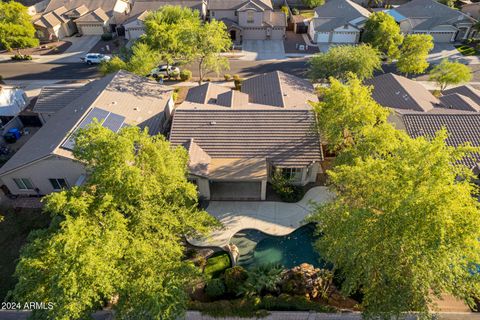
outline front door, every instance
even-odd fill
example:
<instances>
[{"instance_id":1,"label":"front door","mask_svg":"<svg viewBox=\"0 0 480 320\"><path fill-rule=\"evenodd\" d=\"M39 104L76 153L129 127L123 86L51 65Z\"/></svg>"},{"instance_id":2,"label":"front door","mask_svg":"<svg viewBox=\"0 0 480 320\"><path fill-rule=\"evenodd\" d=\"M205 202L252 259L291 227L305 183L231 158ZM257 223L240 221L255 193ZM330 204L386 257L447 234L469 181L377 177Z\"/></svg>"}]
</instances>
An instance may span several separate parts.
<instances>
[{"instance_id":1,"label":"front door","mask_svg":"<svg viewBox=\"0 0 480 320\"><path fill-rule=\"evenodd\" d=\"M231 40L235 42L236 40L236 30L231 30L230 33Z\"/></svg>"}]
</instances>

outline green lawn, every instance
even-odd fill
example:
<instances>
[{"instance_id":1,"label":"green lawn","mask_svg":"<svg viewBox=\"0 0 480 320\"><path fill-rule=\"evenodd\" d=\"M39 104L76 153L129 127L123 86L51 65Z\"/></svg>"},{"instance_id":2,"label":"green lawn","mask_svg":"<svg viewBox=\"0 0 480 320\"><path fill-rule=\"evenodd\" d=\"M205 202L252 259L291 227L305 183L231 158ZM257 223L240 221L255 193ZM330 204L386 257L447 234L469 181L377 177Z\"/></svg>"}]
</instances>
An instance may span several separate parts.
<instances>
[{"instance_id":1,"label":"green lawn","mask_svg":"<svg viewBox=\"0 0 480 320\"><path fill-rule=\"evenodd\" d=\"M462 55L466 56L470 56L479 55L480 53L479 51L472 47L467 45L457 45L456 48Z\"/></svg>"},{"instance_id":2,"label":"green lawn","mask_svg":"<svg viewBox=\"0 0 480 320\"><path fill-rule=\"evenodd\" d=\"M0 225L0 300L2 301L9 290L13 289L15 285L15 279L11 276L13 275L21 247L25 244L28 234L35 229L47 227L50 221L49 215L41 213L41 209L20 209L14 210L10 208L0 208L0 213L4 218Z\"/></svg>"},{"instance_id":3,"label":"green lawn","mask_svg":"<svg viewBox=\"0 0 480 320\"><path fill-rule=\"evenodd\" d=\"M231 263L230 258L228 254L224 252L214 253L210 258L207 259L207 263L204 269L204 274L209 278L214 278L220 276L225 270L226 269L231 267Z\"/></svg>"},{"instance_id":4,"label":"green lawn","mask_svg":"<svg viewBox=\"0 0 480 320\"><path fill-rule=\"evenodd\" d=\"M309 18L313 18L314 14L314 10L313 9L311 10L299 10L300 15L304 16L303 17L308 19Z\"/></svg>"}]
</instances>

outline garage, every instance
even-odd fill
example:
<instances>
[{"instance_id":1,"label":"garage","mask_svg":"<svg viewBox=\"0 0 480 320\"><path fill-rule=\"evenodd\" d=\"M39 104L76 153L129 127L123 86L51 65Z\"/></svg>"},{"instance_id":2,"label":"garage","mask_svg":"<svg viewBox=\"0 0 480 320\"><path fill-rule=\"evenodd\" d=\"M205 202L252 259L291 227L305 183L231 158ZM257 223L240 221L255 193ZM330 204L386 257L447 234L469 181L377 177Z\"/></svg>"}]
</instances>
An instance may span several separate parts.
<instances>
[{"instance_id":1,"label":"garage","mask_svg":"<svg viewBox=\"0 0 480 320\"><path fill-rule=\"evenodd\" d=\"M329 43L329 39L330 33L328 32L317 32L316 35L316 42L319 43Z\"/></svg>"},{"instance_id":2,"label":"garage","mask_svg":"<svg viewBox=\"0 0 480 320\"><path fill-rule=\"evenodd\" d=\"M332 39L331 43L356 43L357 37L358 32L340 32L336 31L338 32L333 32Z\"/></svg>"},{"instance_id":3,"label":"garage","mask_svg":"<svg viewBox=\"0 0 480 320\"><path fill-rule=\"evenodd\" d=\"M103 25L95 24L81 24L83 25L78 25L79 29L80 32L84 35L101 35L105 32L104 31Z\"/></svg>"},{"instance_id":4,"label":"garage","mask_svg":"<svg viewBox=\"0 0 480 320\"><path fill-rule=\"evenodd\" d=\"M433 41L437 43L447 43L452 42L452 38L454 37L455 33L454 31L434 31L430 32L430 34L433 38Z\"/></svg>"},{"instance_id":5,"label":"garage","mask_svg":"<svg viewBox=\"0 0 480 320\"><path fill-rule=\"evenodd\" d=\"M214 181L210 181L210 186L211 200L250 200L248 201L257 200L261 200L261 182L236 182Z\"/></svg>"}]
</instances>

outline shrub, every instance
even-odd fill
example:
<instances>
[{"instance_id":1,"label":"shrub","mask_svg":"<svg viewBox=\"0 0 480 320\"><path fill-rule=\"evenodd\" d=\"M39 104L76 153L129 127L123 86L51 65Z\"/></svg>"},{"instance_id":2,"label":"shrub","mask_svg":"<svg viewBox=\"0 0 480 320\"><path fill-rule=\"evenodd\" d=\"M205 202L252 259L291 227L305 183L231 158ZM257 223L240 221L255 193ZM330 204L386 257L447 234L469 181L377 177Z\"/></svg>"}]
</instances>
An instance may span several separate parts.
<instances>
[{"instance_id":1,"label":"shrub","mask_svg":"<svg viewBox=\"0 0 480 320\"><path fill-rule=\"evenodd\" d=\"M299 186L294 185L279 172L275 172L272 179L272 186L274 190L280 197L282 201L293 203L291 202L297 202L301 200L304 194L303 189Z\"/></svg>"},{"instance_id":2,"label":"shrub","mask_svg":"<svg viewBox=\"0 0 480 320\"><path fill-rule=\"evenodd\" d=\"M192 73L191 71L187 69L182 69L180 73L180 77L181 81L189 81L192 77Z\"/></svg>"},{"instance_id":3,"label":"shrub","mask_svg":"<svg viewBox=\"0 0 480 320\"><path fill-rule=\"evenodd\" d=\"M281 292L301 296L307 296L313 299L319 297L327 299L333 288L332 284L333 280L333 274L330 270L315 268L309 264L304 263L287 271L282 274Z\"/></svg>"},{"instance_id":4,"label":"shrub","mask_svg":"<svg viewBox=\"0 0 480 320\"><path fill-rule=\"evenodd\" d=\"M228 292L234 294L238 294L240 288L244 283L248 277L248 273L247 272L243 267L239 266L234 266L236 267L230 268L225 270L225 282L226 288Z\"/></svg>"},{"instance_id":5,"label":"shrub","mask_svg":"<svg viewBox=\"0 0 480 320\"><path fill-rule=\"evenodd\" d=\"M180 72L176 71L173 72L169 74L171 80L172 79L178 79L180 75Z\"/></svg>"},{"instance_id":6,"label":"shrub","mask_svg":"<svg viewBox=\"0 0 480 320\"><path fill-rule=\"evenodd\" d=\"M298 15L299 14L299 10L297 8L293 8L292 10L292 14L294 15Z\"/></svg>"},{"instance_id":7,"label":"shrub","mask_svg":"<svg viewBox=\"0 0 480 320\"><path fill-rule=\"evenodd\" d=\"M239 294L247 296L247 297L260 296L267 293L274 293L278 292L278 286L281 280L281 274L284 270L282 266L275 264L265 264L254 268L248 271L248 276L245 282L240 286L239 290Z\"/></svg>"},{"instance_id":8,"label":"shrub","mask_svg":"<svg viewBox=\"0 0 480 320\"><path fill-rule=\"evenodd\" d=\"M231 266L231 263L230 258L228 254L224 252L220 252L211 256L211 257L207 259L207 262L205 267L204 272L207 278L214 278L218 277L223 274L224 271Z\"/></svg>"},{"instance_id":9,"label":"shrub","mask_svg":"<svg viewBox=\"0 0 480 320\"><path fill-rule=\"evenodd\" d=\"M210 279L207 284L205 288L205 293L211 298L216 298L220 297L224 295L226 291L225 285L222 279L217 278L215 279Z\"/></svg>"},{"instance_id":10,"label":"shrub","mask_svg":"<svg viewBox=\"0 0 480 320\"><path fill-rule=\"evenodd\" d=\"M272 311L310 311L325 312L329 312L334 311L332 307L325 306L317 302L311 301L305 296L293 296L286 294L281 294L277 297L269 295L262 298L261 304L258 306L261 308Z\"/></svg>"},{"instance_id":11,"label":"shrub","mask_svg":"<svg viewBox=\"0 0 480 320\"><path fill-rule=\"evenodd\" d=\"M232 78L233 77L229 74L224 74L224 77L225 81L230 81Z\"/></svg>"},{"instance_id":12,"label":"shrub","mask_svg":"<svg viewBox=\"0 0 480 320\"><path fill-rule=\"evenodd\" d=\"M236 90L240 91L241 90L241 86L243 81L243 78L241 78L237 75L233 77L234 81L234 85L235 89Z\"/></svg>"},{"instance_id":13,"label":"shrub","mask_svg":"<svg viewBox=\"0 0 480 320\"><path fill-rule=\"evenodd\" d=\"M289 11L288 6L285 5L281 7L281 11L286 15L287 18L289 14Z\"/></svg>"},{"instance_id":14,"label":"shrub","mask_svg":"<svg viewBox=\"0 0 480 320\"><path fill-rule=\"evenodd\" d=\"M101 39L104 41L109 41L113 39L113 34L111 33L105 33L101 35Z\"/></svg>"},{"instance_id":15,"label":"shrub","mask_svg":"<svg viewBox=\"0 0 480 320\"><path fill-rule=\"evenodd\" d=\"M32 56L28 55L16 54L11 57L11 60L18 60L16 61L23 60L32 60Z\"/></svg>"}]
</instances>

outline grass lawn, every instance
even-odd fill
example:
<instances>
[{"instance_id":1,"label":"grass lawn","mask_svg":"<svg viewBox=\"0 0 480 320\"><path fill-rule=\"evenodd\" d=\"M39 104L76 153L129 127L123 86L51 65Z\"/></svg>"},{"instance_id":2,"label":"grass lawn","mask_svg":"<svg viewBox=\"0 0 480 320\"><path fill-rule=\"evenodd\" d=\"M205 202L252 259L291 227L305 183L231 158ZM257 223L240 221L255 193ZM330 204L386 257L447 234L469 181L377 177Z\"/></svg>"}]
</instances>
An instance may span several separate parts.
<instances>
[{"instance_id":1,"label":"grass lawn","mask_svg":"<svg viewBox=\"0 0 480 320\"><path fill-rule=\"evenodd\" d=\"M462 55L466 56L470 56L479 55L480 53L479 51L472 47L467 45L456 45L455 47Z\"/></svg>"},{"instance_id":2,"label":"grass lawn","mask_svg":"<svg viewBox=\"0 0 480 320\"><path fill-rule=\"evenodd\" d=\"M299 10L300 15L304 16L303 17L308 19L309 18L313 18L314 14L314 10L312 9L310 10Z\"/></svg>"},{"instance_id":3,"label":"grass lawn","mask_svg":"<svg viewBox=\"0 0 480 320\"><path fill-rule=\"evenodd\" d=\"M15 270L16 263L19 256L20 249L26 242L27 237L30 232L35 229L44 228L48 226L50 221L49 215L41 213L41 209L19 209L15 210L11 208L1 208L0 213L4 218L0 225L0 251L1 255L0 262L0 300L2 301L9 290L13 289L15 285L15 280L12 276Z\"/></svg>"},{"instance_id":4,"label":"grass lawn","mask_svg":"<svg viewBox=\"0 0 480 320\"><path fill-rule=\"evenodd\" d=\"M230 258L228 254L224 252L220 252L215 254L214 254L209 258L207 259L207 263L204 269L204 273L207 277L208 278L212 278L217 277L223 273L225 269L229 268L231 267L231 263Z\"/></svg>"}]
</instances>

